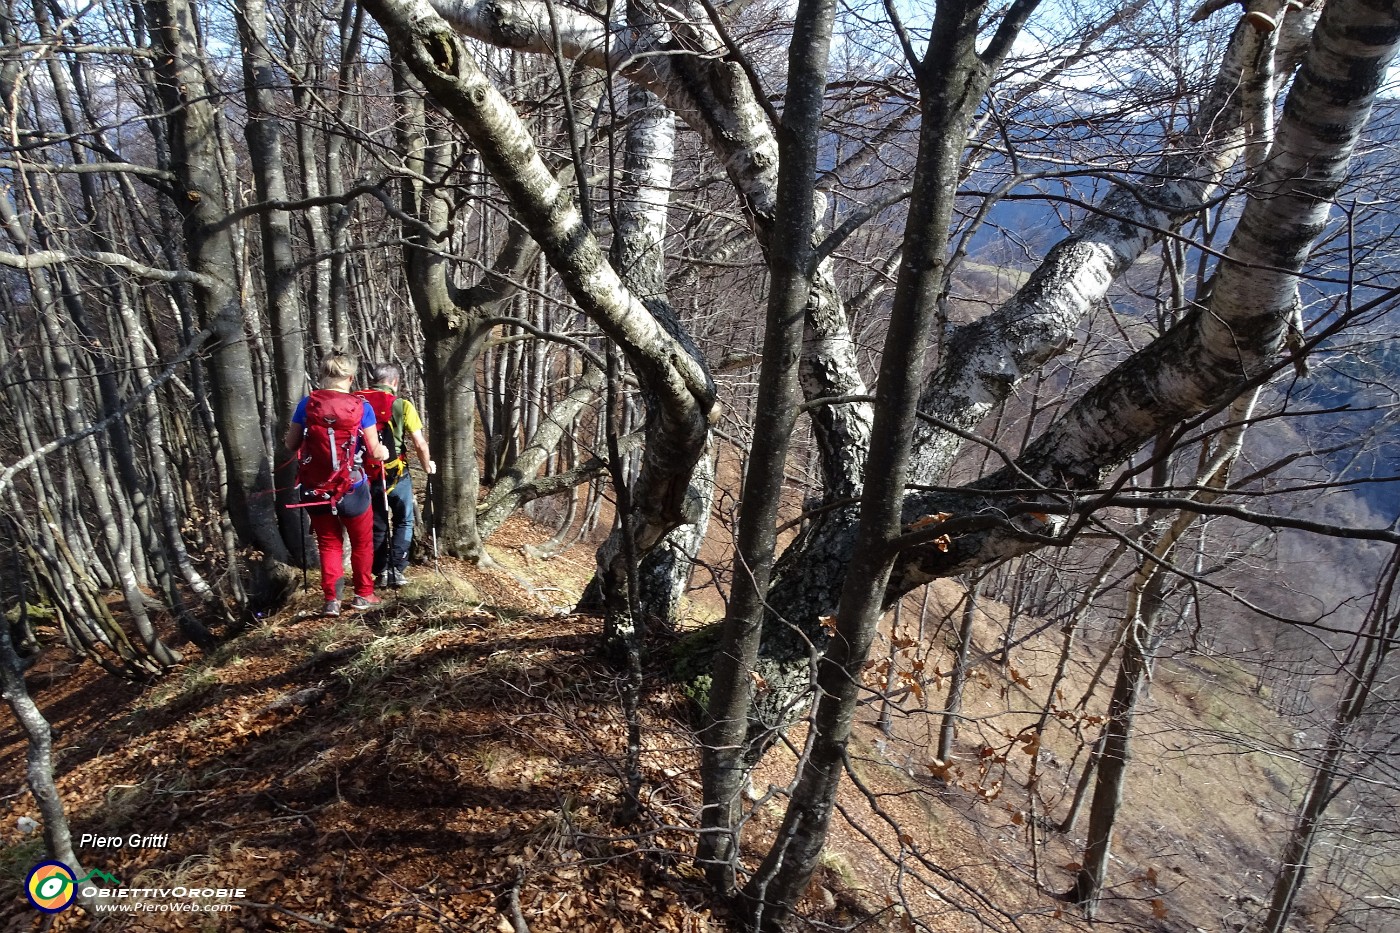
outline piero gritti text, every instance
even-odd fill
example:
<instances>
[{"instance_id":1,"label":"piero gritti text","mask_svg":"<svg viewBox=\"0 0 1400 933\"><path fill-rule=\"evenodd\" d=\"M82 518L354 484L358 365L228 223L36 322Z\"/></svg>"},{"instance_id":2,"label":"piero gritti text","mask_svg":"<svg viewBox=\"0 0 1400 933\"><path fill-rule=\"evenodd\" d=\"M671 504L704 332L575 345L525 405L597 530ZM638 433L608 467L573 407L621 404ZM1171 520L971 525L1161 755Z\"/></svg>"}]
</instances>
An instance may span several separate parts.
<instances>
[{"instance_id":1,"label":"piero gritti text","mask_svg":"<svg viewBox=\"0 0 1400 933\"><path fill-rule=\"evenodd\" d=\"M83 833L79 837L78 848L143 850L164 849L168 847L170 834L144 834L134 833L126 836Z\"/></svg>"}]
</instances>

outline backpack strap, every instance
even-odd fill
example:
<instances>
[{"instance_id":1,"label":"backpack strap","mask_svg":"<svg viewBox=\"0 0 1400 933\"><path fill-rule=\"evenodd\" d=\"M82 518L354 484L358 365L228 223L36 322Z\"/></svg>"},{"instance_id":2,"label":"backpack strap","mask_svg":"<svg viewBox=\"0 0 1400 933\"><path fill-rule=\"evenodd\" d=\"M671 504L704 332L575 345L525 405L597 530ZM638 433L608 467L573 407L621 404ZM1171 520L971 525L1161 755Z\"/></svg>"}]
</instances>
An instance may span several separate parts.
<instances>
[{"instance_id":1,"label":"backpack strap","mask_svg":"<svg viewBox=\"0 0 1400 933\"><path fill-rule=\"evenodd\" d=\"M385 463L386 485L391 486L395 485L407 470L407 447L404 436L406 398L395 397L391 407L388 429L393 439L393 459Z\"/></svg>"}]
</instances>

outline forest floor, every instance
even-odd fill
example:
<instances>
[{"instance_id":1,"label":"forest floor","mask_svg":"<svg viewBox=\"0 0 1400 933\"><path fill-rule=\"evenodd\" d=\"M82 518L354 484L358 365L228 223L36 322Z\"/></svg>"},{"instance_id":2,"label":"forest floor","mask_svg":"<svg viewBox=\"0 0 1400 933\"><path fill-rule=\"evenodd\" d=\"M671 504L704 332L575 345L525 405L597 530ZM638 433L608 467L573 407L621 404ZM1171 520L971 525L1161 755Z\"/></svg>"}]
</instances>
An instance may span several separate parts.
<instances>
[{"instance_id":1,"label":"forest floor","mask_svg":"<svg viewBox=\"0 0 1400 933\"><path fill-rule=\"evenodd\" d=\"M56 731L57 771L83 870L100 867L127 888L246 889L234 909L221 913L38 914L21 892L29 868L44 857L41 833L22 833L16 820L39 816L24 783L25 745L7 712L0 748L0 931L457 931L721 931L729 924L689 860L700 790L688 701L658 665L645 686L642 819L617 826L626 738L617 674L594 653L599 620L567 612L593 565L585 547L545 563L526 559L522 546L543 536L517 520L491 542L500 569L414 567L410 584L370 612L321 619L317 592L302 591L285 610L150 685L122 683L54 646L28 673L29 688ZM909 690L884 732L874 726L878 704L865 709L827 852L802 908L804 929L912 930L910 912L929 930L1082 930L1074 910L1053 895L1068 888L1086 819L1068 836L1048 832L1025 787L1032 757L1041 771L1037 807L1061 815L1096 724L1088 714L1059 717L1036 756L1017 738L1040 704L1059 645L1053 629L1018 648L1015 667L982 664L970 687L957 765L938 774L932 755L941 690ZM1146 705L1101 923L1128 930L1234 931L1259 909L1299 776L1264 740L1277 728L1229 666L1165 661ZM757 805L746 834L756 861L782 814L780 796ZM787 784L793 753L780 747L754 777L757 789ZM1084 690L1099 652L1080 649L1063 694ZM900 640L911 624L880 646L907 673L921 649ZM979 630L986 641L1004 620L1004 607L992 606ZM958 592L951 586L934 594L933 610L947 614ZM94 846L85 836L121 838L122 846ZM949 667L934 651L923 663Z\"/></svg>"}]
</instances>

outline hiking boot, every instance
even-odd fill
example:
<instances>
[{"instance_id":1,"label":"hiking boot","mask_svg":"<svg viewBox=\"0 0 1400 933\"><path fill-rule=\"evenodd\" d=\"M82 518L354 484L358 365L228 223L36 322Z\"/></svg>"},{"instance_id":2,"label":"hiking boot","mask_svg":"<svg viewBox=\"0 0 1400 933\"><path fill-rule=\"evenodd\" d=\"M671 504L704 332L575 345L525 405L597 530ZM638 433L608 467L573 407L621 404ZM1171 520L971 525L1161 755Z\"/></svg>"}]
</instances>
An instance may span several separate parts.
<instances>
[{"instance_id":1,"label":"hiking boot","mask_svg":"<svg viewBox=\"0 0 1400 933\"><path fill-rule=\"evenodd\" d=\"M396 569L392 569L387 572L387 585L392 588L401 588L407 585L407 579L403 570Z\"/></svg>"},{"instance_id":2,"label":"hiking boot","mask_svg":"<svg viewBox=\"0 0 1400 933\"><path fill-rule=\"evenodd\" d=\"M388 586L389 572L385 571L375 575L374 582L376 589L381 589Z\"/></svg>"},{"instance_id":3,"label":"hiking boot","mask_svg":"<svg viewBox=\"0 0 1400 933\"><path fill-rule=\"evenodd\" d=\"M380 598L372 594L367 596L359 595L355 596L350 605L351 610L366 610L378 605L382 602Z\"/></svg>"},{"instance_id":4,"label":"hiking boot","mask_svg":"<svg viewBox=\"0 0 1400 933\"><path fill-rule=\"evenodd\" d=\"M334 617L340 615L340 603L337 599L327 600L320 614L324 617Z\"/></svg>"}]
</instances>

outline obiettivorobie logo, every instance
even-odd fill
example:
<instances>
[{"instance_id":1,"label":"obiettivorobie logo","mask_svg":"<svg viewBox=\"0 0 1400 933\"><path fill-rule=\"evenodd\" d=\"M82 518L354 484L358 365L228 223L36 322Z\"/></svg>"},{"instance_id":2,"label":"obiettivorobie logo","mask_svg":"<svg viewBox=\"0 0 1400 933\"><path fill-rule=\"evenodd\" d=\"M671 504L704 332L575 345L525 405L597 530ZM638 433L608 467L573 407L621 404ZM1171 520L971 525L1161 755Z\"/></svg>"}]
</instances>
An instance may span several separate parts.
<instances>
[{"instance_id":1,"label":"obiettivorobie logo","mask_svg":"<svg viewBox=\"0 0 1400 933\"><path fill-rule=\"evenodd\" d=\"M189 887L181 885L168 888L128 888L113 876L97 868L78 878L67 864L59 861L43 861L32 868L26 881L26 895L31 904L41 912L56 914L71 907L80 894L84 899L84 907L96 913L168 913L190 912L216 913L237 909L239 901L247 897L246 888ZM97 885L94 881L104 882L105 886Z\"/></svg>"},{"instance_id":2,"label":"obiettivorobie logo","mask_svg":"<svg viewBox=\"0 0 1400 933\"><path fill-rule=\"evenodd\" d=\"M93 879L97 879L118 887L121 883L113 876L99 869L93 869L81 878L75 878L73 871L64 863L57 861L44 861L34 866L27 877L25 890L28 900L39 911L52 914L61 912L71 906L76 898L78 886Z\"/></svg>"}]
</instances>

